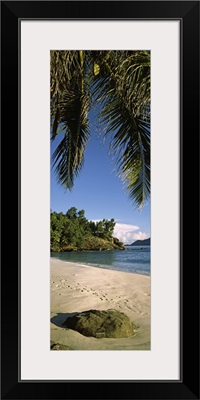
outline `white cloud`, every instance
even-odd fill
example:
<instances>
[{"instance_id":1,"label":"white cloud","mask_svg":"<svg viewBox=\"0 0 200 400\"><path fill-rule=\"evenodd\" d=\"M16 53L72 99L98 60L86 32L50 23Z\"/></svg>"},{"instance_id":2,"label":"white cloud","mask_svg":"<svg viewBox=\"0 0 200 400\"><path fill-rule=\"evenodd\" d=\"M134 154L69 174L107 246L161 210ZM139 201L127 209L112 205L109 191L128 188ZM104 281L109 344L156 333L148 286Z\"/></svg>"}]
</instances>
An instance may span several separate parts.
<instances>
[{"instance_id":1,"label":"white cloud","mask_svg":"<svg viewBox=\"0 0 200 400\"><path fill-rule=\"evenodd\" d=\"M114 231L113 236L117 237L119 240L126 244L130 244L134 242L136 240L143 240L149 237L150 235L147 233L139 231L137 234L135 231L140 229L138 228L140 227L133 225L116 223Z\"/></svg>"},{"instance_id":2,"label":"white cloud","mask_svg":"<svg viewBox=\"0 0 200 400\"><path fill-rule=\"evenodd\" d=\"M124 243L129 244L131 244L132 243L134 239L135 231L139 230L139 227L134 225L126 224L116 223L114 231L113 236L117 237L118 239Z\"/></svg>"},{"instance_id":3,"label":"white cloud","mask_svg":"<svg viewBox=\"0 0 200 400\"><path fill-rule=\"evenodd\" d=\"M134 240L142 240L146 239L150 237L150 234L143 232L140 231L140 232L134 234Z\"/></svg>"},{"instance_id":4,"label":"white cloud","mask_svg":"<svg viewBox=\"0 0 200 400\"><path fill-rule=\"evenodd\" d=\"M132 232L138 230L139 228L138 226L127 224L116 223L114 232L116 231L117 233Z\"/></svg>"}]
</instances>

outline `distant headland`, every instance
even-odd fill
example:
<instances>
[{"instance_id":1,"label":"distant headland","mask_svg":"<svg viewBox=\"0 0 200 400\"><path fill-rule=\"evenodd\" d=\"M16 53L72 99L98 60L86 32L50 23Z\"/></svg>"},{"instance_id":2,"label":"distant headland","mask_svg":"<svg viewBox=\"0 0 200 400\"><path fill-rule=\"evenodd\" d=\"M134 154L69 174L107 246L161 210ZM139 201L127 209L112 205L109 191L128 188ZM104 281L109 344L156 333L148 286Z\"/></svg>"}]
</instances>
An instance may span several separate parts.
<instances>
[{"instance_id":1,"label":"distant headland","mask_svg":"<svg viewBox=\"0 0 200 400\"><path fill-rule=\"evenodd\" d=\"M128 244L125 246L143 246L150 245L150 238L142 240L138 240L134 242L132 244Z\"/></svg>"}]
</instances>

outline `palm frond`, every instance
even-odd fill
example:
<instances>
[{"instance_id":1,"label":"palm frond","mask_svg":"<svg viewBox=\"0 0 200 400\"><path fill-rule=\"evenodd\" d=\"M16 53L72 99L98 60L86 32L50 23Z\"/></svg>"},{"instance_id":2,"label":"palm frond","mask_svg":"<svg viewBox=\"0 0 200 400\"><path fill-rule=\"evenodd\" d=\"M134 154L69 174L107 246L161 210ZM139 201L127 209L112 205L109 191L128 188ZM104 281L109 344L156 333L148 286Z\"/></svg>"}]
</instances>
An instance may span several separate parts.
<instances>
[{"instance_id":1,"label":"palm frond","mask_svg":"<svg viewBox=\"0 0 200 400\"><path fill-rule=\"evenodd\" d=\"M81 51L53 51L51 54L51 139L54 140L57 135L64 131L64 138L62 135L58 145L52 156L53 164L59 182L71 190L74 184L74 179L79 173L83 165L84 159L84 153L89 136L89 125L88 116L91 100L88 89L87 80L85 76L85 71L87 67L85 60L85 54Z\"/></svg>"},{"instance_id":2,"label":"palm frond","mask_svg":"<svg viewBox=\"0 0 200 400\"><path fill-rule=\"evenodd\" d=\"M82 167L84 152L89 136L88 112L91 106L99 108L99 126L105 136L111 135L111 150L115 156L118 173L125 183L130 196L137 206L141 207L150 194L150 53L146 51L112 51L84 51L51 51L51 136L53 141L62 129L64 133L53 155L54 164L59 181L68 188L72 188L75 176L79 173Z\"/></svg>"},{"instance_id":3,"label":"palm frond","mask_svg":"<svg viewBox=\"0 0 200 400\"><path fill-rule=\"evenodd\" d=\"M128 145L122 154L119 163L120 175L125 184L127 189L129 193L130 198L133 200L137 207L142 208L150 194L150 127L148 122L137 120L138 130L138 141L130 141Z\"/></svg>"},{"instance_id":4,"label":"palm frond","mask_svg":"<svg viewBox=\"0 0 200 400\"><path fill-rule=\"evenodd\" d=\"M140 120L130 115L128 111L120 100L116 98L105 104L102 113L102 121L107 121L106 130L106 135L112 134L111 144L110 149L113 153L115 157L118 174L125 183L129 193L130 197L136 205L140 207L144 205L145 201L149 197L150 191L150 126L149 122Z\"/></svg>"},{"instance_id":5,"label":"palm frond","mask_svg":"<svg viewBox=\"0 0 200 400\"><path fill-rule=\"evenodd\" d=\"M84 157L84 153L89 136L89 131L88 114L90 103L90 96L86 93L82 94L81 92L70 90L72 91L64 91L62 98L59 103L60 119L61 127L64 132L64 136L57 147L52 156L53 162L58 179L60 183L65 185L66 188L71 189L74 184L74 179L79 173L83 165ZM53 135L51 139L55 139Z\"/></svg>"},{"instance_id":6,"label":"palm frond","mask_svg":"<svg viewBox=\"0 0 200 400\"><path fill-rule=\"evenodd\" d=\"M100 125L104 126L104 135L111 135L111 144L110 148L115 156L118 174L124 182L129 192L130 197L138 207L142 207L150 192L150 108L150 86L149 53L141 54L137 52L132 52L125 54L126 58L123 59L125 53L119 52L113 62L112 51L107 58L104 52L100 52L99 57L100 73L94 78L93 89L93 95L100 104L102 109L99 115L99 121Z\"/></svg>"},{"instance_id":7,"label":"palm frond","mask_svg":"<svg viewBox=\"0 0 200 400\"><path fill-rule=\"evenodd\" d=\"M51 98L56 94L61 94L66 89L66 85L69 85L69 82L76 81L78 76L80 75L80 69L81 71L79 56L79 51L51 51L50 56L50 86Z\"/></svg>"}]
</instances>

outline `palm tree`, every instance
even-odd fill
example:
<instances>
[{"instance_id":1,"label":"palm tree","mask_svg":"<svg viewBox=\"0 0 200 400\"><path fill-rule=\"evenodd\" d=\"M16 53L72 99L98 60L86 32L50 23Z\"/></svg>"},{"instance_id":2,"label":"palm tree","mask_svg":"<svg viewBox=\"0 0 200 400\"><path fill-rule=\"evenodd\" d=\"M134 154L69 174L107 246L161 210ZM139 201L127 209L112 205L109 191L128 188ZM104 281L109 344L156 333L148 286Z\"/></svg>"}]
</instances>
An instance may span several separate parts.
<instances>
[{"instance_id":1,"label":"palm tree","mask_svg":"<svg viewBox=\"0 0 200 400\"><path fill-rule=\"evenodd\" d=\"M115 157L118 174L126 185L131 199L139 207L143 206L150 193L150 53L146 51L84 51L51 51L51 139L54 140L59 133L60 141L53 155L53 163L59 182L69 189L73 187L75 178L79 173L83 165L84 153L90 134L88 114L91 108L98 107L98 123L105 137L110 135L110 149Z\"/></svg>"}]
</instances>

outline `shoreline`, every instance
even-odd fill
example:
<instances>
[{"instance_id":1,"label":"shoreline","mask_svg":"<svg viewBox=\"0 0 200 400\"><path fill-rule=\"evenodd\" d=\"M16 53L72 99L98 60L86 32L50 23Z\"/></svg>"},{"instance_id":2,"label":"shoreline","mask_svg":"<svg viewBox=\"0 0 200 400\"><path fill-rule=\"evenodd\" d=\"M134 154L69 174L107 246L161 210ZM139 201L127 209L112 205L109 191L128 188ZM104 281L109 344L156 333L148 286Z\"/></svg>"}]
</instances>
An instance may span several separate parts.
<instances>
[{"instance_id":1,"label":"shoreline","mask_svg":"<svg viewBox=\"0 0 200 400\"><path fill-rule=\"evenodd\" d=\"M62 261L52 257L50 258L51 270L51 343L57 346L57 350L61 349L74 350L150 350L150 276L134 273L124 272L117 270L95 267L84 264L76 263L68 261ZM114 309L125 313L137 326L137 331L132 337L119 339L86 337L75 331L63 328L62 325L66 318L73 315L77 312L87 311L93 309L101 310Z\"/></svg>"},{"instance_id":2,"label":"shoreline","mask_svg":"<svg viewBox=\"0 0 200 400\"><path fill-rule=\"evenodd\" d=\"M94 268L107 270L112 271L121 272L129 274L132 274L144 276L151 277L150 273L141 273L133 271L125 271L117 269L112 268L108 268L100 265L88 264L74 261L70 261L62 260L56 257L51 257L50 255L50 260L56 260L62 263L74 264L76 265L88 267Z\"/></svg>"}]
</instances>

